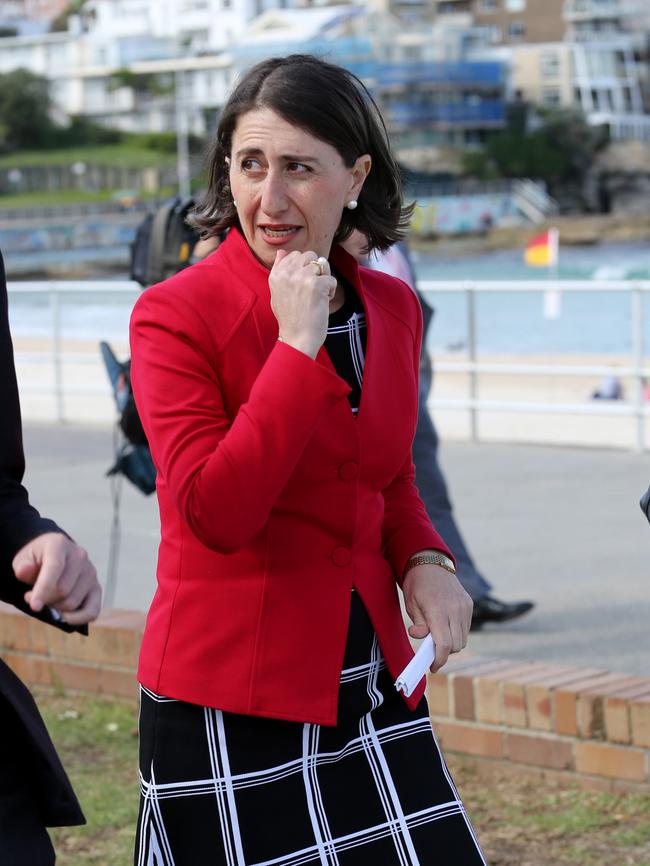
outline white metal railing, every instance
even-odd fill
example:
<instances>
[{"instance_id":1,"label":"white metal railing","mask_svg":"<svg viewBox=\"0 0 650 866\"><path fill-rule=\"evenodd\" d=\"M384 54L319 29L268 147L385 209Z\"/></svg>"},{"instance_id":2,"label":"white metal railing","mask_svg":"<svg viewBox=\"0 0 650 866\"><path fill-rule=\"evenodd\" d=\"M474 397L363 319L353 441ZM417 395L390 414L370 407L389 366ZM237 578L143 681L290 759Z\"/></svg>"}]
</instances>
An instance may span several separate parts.
<instances>
[{"instance_id":1,"label":"white metal railing","mask_svg":"<svg viewBox=\"0 0 650 866\"><path fill-rule=\"evenodd\" d=\"M645 368L643 294L650 292L650 280L616 280L548 281L530 280L468 281L420 281L419 288L425 295L440 292L464 293L466 298L467 362L436 362L436 370L450 372L467 373L469 377L468 397L453 400L432 398L427 402L434 408L467 410L470 414L470 428L472 440L478 440L478 412L484 411L625 416L636 418L636 450L643 451L645 418L650 416L650 409L644 405L643 394L644 378L650 376L650 368ZM542 293L551 290L566 292L622 292L631 296L631 364L625 368L603 365L569 365L480 363L477 359L476 320L476 294L490 292L529 292ZM563 376L624 375L633 377L635 384L632 402L598 401L586 403L543 403L512 401L480 400L478 393L478 377L479 373L527 375L537 374Z\"/></svg>"},{"instance_id":2,"label":"white metal railing","mask_svg":"<svg viewBox=\"0 0 650 866\"><path fill-rule=\"evenodd\" d=\"M68 295L86 294L90 296L97 295L131 296L135 299L142 287L134 281L100 281L31 281L8 283L7 288L9 296L18 295L47 296L49 305L51 329L50 338L51 347L49 352L16 352L16 360L20 361L43 362L50 363L53 371L53 384L26 384L21 386L22 391L35 393L54 394L56 420L62 424L66 419L64 398L65 392L90 395L95 394L111 395L108 382L103 386L94 386L87 384L82 386L68 385L64 382L63 365L65 361L72 360L76 363L98 363L99 353L66 353L63 346L61 307L63 299Z\"/></svg>"},{"instance_id":3,"label":"white metal railing","mask_svg":"<svg viewBox=\"0 0 650 866\"><path fill-rule=\"evenodd\" d=\"M461 361L435 361L436 371L468 374L468 395L456 399L432 398L428 404L433 408L469 411L472 440L478 439L478 414L482 411L498 412L626 416L636 419L636 449L643 451L645 419L650 416L650 407L646 407L643 398L644 378L650 378L650 367L645 367L643 295L650 292L650 280L523 281L519 280L489 281L420 281L419 288L423 294L454 293L464 295L466 303L467 360ZM602 365L505 363L481 362L478 358L476 331L476 295L490 292L541 293L558 288L562 293L585 292L617 292L628 294L631 299L631 332L632 350L629 366ZM46 352L17 352L17 360L46 362L51 364L54 372L53 384L35 384L23 389L36 392L54 394L56 403L56 419L61 422L65 420L64 393L89 394L110 394L108 386L74 385L64 383L63 363L72 359L76 363L97 363L97 353L66 353L63 346L61 322L61 305L67 295L95 294L136 297L140 289L137 283L129 281L50 281L10 283L8 289L10 295L44 295L48 297L51 317L50 351ZM629 401L592 401L581 403L535 402L487 400L479 398L478 376L494 374L559 376L598 376L613 375L631 377L635 383L633 399Z\"/></svg>"}]
</instances>

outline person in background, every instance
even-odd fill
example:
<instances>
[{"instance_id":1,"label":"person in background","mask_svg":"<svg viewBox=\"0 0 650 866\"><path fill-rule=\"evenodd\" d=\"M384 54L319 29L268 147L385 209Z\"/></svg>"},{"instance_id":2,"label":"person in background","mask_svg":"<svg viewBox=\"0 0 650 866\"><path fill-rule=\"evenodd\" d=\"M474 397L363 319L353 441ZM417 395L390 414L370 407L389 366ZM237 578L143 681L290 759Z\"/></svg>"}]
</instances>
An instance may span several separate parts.
<instances>
[{"instance_id":1,"label":"person in background","mask_svg":"<svg viewBox=\"0 0 650 866\"><path fill-rule=\"evenodd\" d=\"M99 616L101 592L96 573L85 552L52 521L43 517L30 505L27 492L22 483L24 464L19 402L8 321L7 296L3 262L0 255L0 466L0 599L59 629L87 633L86 624ZM6 664L0 659L0 717L2 724L0 743L0 863L7 866L53 866L56 856L45 827L84 824L85 820L77 799L57 755L31 694Z\"/></svg>"},{"instance_id":2,"label":"person in background","mask_svg":"<svg viewBox=\"0 0 650 866\"><path fill-rule=\"evenodd\" d=\"M592 393L592 399L613 400L622 400L624 397L623 385L619 376L614 374L604 376L598 388Z\"/></svg>"},{"instance_id":3,"label":"person in background","mask_svg":"<svg viewBox=\"0 0 650 866\"><path fill-rule=\"evenodd\" d=\"M432 382L433 371L430 356L426 349L426 338L434 312L417 289L415 273L410 261L406 241L400 242L384 252L367 252L365 237L356 230L342 245L361 263L399 278L415 291L422 307L424 324L420 368L420 389L417 427L413 447L413 458L416 469L416 479L419 491L432 522L455 555L458 579L473 600L474 606L471 628L478 631L485 623L500 623L521 617L533 608L533 601L504 602L491 594L492 586L476 566L457 525L446 481L438 461L438 435L426 405Z\"/></svg>"},{"instance_id":4,"label":"person in background","mask_svg":"<svg viewBox=\"0 0 650 866\"><path fill-rule=\"evenodd\" d=\"M243 76L222 110L209 168L209 189L193 220L206 236L229 232L215 253L141 294L131 318L132 380L137 405L156 466L161 529L156 592L147 620L139 661L141 803L134 863L185 866L257 863L370 864L485 864L474 833L433 736L422 680L409 698L398 693L393 683L413 656L396 589L402 585L415 639L431 634L436 644L435 671L466 644L472 602L456 579L453 558L425 512L413 482L411 449L416 417L422 310L412 292L390 276L362 269L336 242L358 226L383 250L401 238L407 221L399 174L379 112L363 84L348 71L308 55L263 60Z\"/></svg>"}]
</instances>

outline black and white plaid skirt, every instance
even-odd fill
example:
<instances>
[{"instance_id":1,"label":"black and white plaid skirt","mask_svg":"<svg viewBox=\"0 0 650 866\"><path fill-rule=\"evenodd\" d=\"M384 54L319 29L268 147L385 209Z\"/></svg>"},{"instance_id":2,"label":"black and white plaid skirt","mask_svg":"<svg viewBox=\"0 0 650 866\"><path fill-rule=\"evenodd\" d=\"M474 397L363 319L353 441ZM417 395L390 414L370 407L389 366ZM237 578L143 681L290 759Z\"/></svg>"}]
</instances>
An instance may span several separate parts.
<instances>
[{"instance_id":1,"label":"black and white plaid skirt","mask_svg":"<svg viewBox=\"0 0 650 866\"><path fill-rule=\"evenodd\" d=\"M167 698L141 689L140 740L141 796L135 855L135 866L304 866L486 866L462 803L435 740L424 698L413 714L397 693L387 670L371 622L357 593L353 593L349 631L341 680L338 723L333 727L238 715Z\"/></svg>"}]
</instances>

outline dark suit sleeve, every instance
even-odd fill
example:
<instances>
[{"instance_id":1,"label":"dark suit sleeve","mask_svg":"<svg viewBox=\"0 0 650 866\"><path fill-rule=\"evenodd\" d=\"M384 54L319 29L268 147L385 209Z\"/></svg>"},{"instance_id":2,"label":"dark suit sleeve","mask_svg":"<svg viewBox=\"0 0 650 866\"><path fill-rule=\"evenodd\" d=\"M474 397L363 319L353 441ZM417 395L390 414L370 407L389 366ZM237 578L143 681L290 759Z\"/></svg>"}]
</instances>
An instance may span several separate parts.
<instances>
[{"instance_id":1,"label":"dark suit sleeve","mask_svg":"<svg viewBox=\"0 0 650 866\"><path fill-rule=\"evenodd\" d=\"M19 401L8 318L8 306L4 267L0 254L0 598L33 615L23 598L24 592L29 588L15 578L11 565L14 556L26 543L45 532L63 532L52 520L41 517L37 510L30 505L27 492L21 482L25 470ZM47 608L37 617L48 622L54 622ZM74 630L68 625L65 630Z\"/></svg>"}]
</instances>

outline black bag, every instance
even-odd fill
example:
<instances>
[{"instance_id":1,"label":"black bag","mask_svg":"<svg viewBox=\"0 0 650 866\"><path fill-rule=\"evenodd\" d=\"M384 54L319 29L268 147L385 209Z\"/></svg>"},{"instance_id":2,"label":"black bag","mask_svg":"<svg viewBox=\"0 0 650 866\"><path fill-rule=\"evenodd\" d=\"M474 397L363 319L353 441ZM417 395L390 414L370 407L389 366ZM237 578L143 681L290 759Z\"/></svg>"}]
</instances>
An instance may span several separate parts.
<instances>
[{"instance_id":1,"label":"black bag","mask_svg":"<svg viewBox=\"0 0 650 866\"><path fill-rule=\"evenodd\" d=\"M145 433L137 409L130 381L130 360L119 362L108 343L101 341L100 346L102 356L113 391L114 398L119 415L118 424L126 440L117 449L114 465L108 470L107 475L112 476L121 473L146 495L153 493L155 489L156 471L150 453Z\"/></svg>"},{"instance_id":2,"label":"black bag","mask_svg":"<svg viewBox=\"0 0 650 866\"><path fill-rule=\"evenodd\" d=\"M195 205L195 200L191 197L186 198L174 197L162 204L155 212L147 215L137 230L135 239L131 245L131 261L130 274L131 278L146 287L170 277L190 264L193 248L200 237L199 232L186 223L188 215Z\"/></svg>"},{"instance_id":3,"label":"black bag","mask_svg":"<svg viewBox=\"0 0 650 866\"><path fill-rule=\"evenodd\" d=\"M649 522L650 522L650 486L647 491L642 496L639 504L642 510Z\"/></svg>"}]
</instances>

